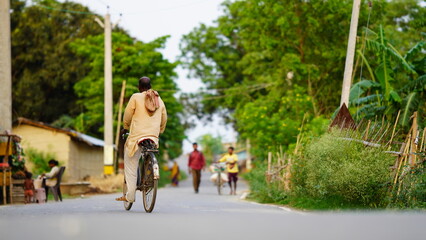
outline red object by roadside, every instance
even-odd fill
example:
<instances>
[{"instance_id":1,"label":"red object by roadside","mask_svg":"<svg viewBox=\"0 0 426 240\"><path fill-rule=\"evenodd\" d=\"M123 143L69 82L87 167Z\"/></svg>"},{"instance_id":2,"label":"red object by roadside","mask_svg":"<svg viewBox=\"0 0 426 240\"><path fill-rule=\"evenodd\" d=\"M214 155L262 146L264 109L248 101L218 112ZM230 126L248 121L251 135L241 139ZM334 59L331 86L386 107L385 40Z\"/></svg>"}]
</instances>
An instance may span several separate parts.
<instances>
[{"instance_id":1,"label":"red object by roadside","mask_svg":"<svg viewBox=\"0 0 426 240\"><path fill-rule=\"evenodd\" d=\"M0 168L6 168L11 166L6 162L7 163L0 163Z\"/></svg>"}]
</instances>

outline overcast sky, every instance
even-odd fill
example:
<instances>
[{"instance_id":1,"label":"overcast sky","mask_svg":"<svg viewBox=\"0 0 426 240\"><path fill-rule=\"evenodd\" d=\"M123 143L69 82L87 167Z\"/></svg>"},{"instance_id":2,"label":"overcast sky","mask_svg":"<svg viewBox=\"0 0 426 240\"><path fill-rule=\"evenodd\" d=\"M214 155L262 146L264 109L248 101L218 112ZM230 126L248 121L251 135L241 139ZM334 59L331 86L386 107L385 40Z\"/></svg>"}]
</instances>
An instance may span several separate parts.
<instances>
[{"instance_id":1,"label":"overcast sky","mask_svg":"<svg viewBox=\"0 0 426 240\"><path fill-rule=\"evenodd\" d=\"M134 37L145 42L150 41L165 35L170 35L166 47L162 52L166 58L173 61L180 55L179 44L182 35L189 33L195 27L201 23L210 24L222 14L220 3L224 0L117 0L72 0L87 6L93 11L99 14L104 15L107 11L107 5L110 11L113 24L119 20L120 27L124 28ZM220 118L215 117L213 122L205 123L198 122L196 127L186 132L190 141L195 141L196 138L206 133L210 133L216 136L221 135L224 141L229 142L235 141L237 134L230 126L225 126ZM177 71L179 75L177 82L180 89L186 92L193 92L203 86L199 79L187 79L187 71L178 67ZM188 152L192 149L189 141L185 141L184 146L184 152Z\"/></svg>"}]
</instances>

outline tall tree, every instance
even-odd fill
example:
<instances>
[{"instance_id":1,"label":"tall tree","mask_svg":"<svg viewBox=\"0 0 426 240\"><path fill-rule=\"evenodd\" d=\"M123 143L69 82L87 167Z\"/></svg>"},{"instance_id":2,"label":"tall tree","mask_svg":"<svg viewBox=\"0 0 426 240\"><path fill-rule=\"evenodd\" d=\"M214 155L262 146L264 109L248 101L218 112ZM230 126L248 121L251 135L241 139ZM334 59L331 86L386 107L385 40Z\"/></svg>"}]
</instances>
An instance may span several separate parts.
<instances>
[{"instance_id":1,"label":"tall tree","mask_svg":"<svg viewBox=\"0 0 426 240\"><path fill-rule=\"evenodd\" d=\"M224 13L212 26L201 25L183 37L181 43L182 61L194 77L201 79L211 91L203 93L202 108L195 106L195 110L202 109L205 113L219 112L235 124L242 137L251 139L255 150L269 148L282 144L286 146L294 141L303 118L307 123L306 128L312 122L311 130L316 131L318 123L323 121L322 116L329 117L339 104L341 84L343 73L348 33L353 1L349 0L247 0L245 1L225 1L223 5ZM374 29L383 22L394 33L404 35L404 40L408 41L408 35L417 40L416 30L411 29L422 11L417 0L398 1L375 0L369 26ZM367 1L363 1L360 17L358 35L362 36L363 28L367 23L369 10ZM397 19L387 13L389 9L398 13Z\"/></svg>"},{"instance_id":2,"label":"tall tree","mask_svg":"<svg viewBox=\"0 0 426 240\"><path fill-rule=\"evenodd\" d=\"M79 111L76 101L77 97L72 86L87 74L90 68L84 64L85 58L77 55L70 50L69 43L77 39L99 34L103 31L93 20L93 15L88 8L76 3L70 2L60 3L52 0L42 1L30 6L25 5L26 1L12 0L12 7L13 11L11 15L12 33L12 66L13 88L13 107L14 117L22 116L41 121L52 122L63 114L76 115ZM50 8L67 9L88 13L86 14L78 14L53 10Z\"/></svg>"},{"instance_id":3,"label":"tall tree","mask_svg":"<svg viewBox=\"0 0 426 240\"><path fill-rule=\"evenodd\" d=\"M138 92L137 86L139 77L146 76L152 78L152 84L154 89L158 90L162 98L166 105L168 113L168 122L166 131L160 138L161 149L167 149L169 155L172 159L178 157L181 153L182 141L184 138L184 129L180 121L180 115L182 111L182 106L173 95L177 87L174 81L176 74L174 70L177 64L169 62L157 49L164 48L167 37L162 37L148 43L144 43L134 39L125 33L115 32L112 35L113 61L113 93L115 102L117 104L123 79L127 81L126 99L128 99L133 93ZM74 41L70 46L73 51L79 56L89 60L84 64L91 69L86 76L82 78L75 84L74 88L79 98L78 102L83 110L81 112L73 122L73 127L80 131L89 133L96 136L101 136L103 131L103 86L104 82L103 73L104 37L102 34ZM114 112L117 113L117 105Z\"/></svg>"}]
</instances>

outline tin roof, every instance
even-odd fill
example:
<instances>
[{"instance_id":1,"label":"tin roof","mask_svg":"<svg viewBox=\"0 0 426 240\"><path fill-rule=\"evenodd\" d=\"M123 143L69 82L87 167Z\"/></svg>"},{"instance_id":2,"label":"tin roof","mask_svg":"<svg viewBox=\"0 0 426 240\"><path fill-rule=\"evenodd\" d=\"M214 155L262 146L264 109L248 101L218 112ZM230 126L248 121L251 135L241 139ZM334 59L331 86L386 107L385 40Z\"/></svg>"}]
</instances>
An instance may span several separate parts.
<instances>
[{"instance_id":1,"label":"tin roof","mask_svg":"<svg viewBox=\"0 0 426 240\"><path fill-rule=\"evenodd\" d=\"M72 140L83 142L90 146L99 147L103 147L104 145L104 141L100 139L69 129L65 129L54 127L48 124L41 122L31 120L26 118L20 117L18 119L18 125L25 124L49 130L59 132L66 134L71 137Z\"/></svg>"}]
</instances>

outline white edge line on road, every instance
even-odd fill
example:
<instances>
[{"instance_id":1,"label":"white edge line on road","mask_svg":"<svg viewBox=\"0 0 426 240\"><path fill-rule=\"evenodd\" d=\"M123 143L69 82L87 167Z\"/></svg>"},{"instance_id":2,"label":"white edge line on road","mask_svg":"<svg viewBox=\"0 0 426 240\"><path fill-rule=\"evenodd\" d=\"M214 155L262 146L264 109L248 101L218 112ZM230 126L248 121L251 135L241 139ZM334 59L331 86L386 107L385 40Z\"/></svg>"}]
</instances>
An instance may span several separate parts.
<instances>
[{"instance_id":1,"label":"white edge line on road","mask_svg":"<svg viewBox=\"0 0 426 240\"><path fill-rule=\"evenodd\" d=\"M290 208L282 206L275 205L271 204L265 204L249 201L245 200L243 201L256 205L265 206L274 207L272 208L277 208L284 211L298 214L303 215L307 215L307 213L296 210L294 210Z\"/></svg>"}]
</instances>

